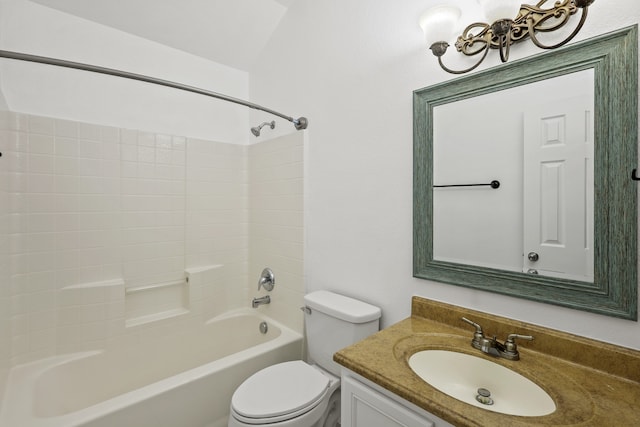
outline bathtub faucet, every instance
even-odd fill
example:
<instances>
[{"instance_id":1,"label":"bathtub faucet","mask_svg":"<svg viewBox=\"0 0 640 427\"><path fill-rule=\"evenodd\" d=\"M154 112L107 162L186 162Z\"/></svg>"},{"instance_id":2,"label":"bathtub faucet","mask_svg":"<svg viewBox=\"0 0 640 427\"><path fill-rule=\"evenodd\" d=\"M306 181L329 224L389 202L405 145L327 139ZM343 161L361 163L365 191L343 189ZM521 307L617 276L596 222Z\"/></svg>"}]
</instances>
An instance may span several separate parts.
<instances>
[{"instance_id":1,"label":"bathtub faucet","mask_svg":"<svg viewBox=\"0 0 640 427\"><path fill-rule=\"evenodd\" d=\"M253 308L257 308L258 306L266 304L270 304L270 297L271 296L267 295L259 298L253 298L252 302L252 306Z\"/></svg>"}]
</instances>

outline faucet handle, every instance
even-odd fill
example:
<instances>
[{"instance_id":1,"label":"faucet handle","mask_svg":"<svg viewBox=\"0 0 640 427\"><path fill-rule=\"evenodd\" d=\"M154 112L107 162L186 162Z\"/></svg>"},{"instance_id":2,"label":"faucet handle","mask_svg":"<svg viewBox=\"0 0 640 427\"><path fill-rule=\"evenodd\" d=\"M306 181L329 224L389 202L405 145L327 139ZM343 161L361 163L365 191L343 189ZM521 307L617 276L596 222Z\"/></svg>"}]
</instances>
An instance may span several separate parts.
<instances>
[{"instance_id":1,"label":"faucet handle","mask_svg":"<svg viewBox=\"0 0 640 427\"><path fill-rule=\"evenodd\" d=\"M464 317L460 318L465 322L475 327L476 328L476 332L481 333L483 333L482 326Z\"/></svg>"},{"instance_id":2,"label":"faucet handle","mask_svg":"<svg viewBox=\"0 0 640 427\"><path fill-rule=\"evenodd\" d=\"M534 337L529 335L509 334L504 345L505 349L505 353L513 357L514 356L517 358L518 356L517 346L515 342L516 339L531 341L533 341Z\"/></svg>"},{"instance_id":3,"label":"faucet handle","mask_svg":"<svg viewBox=\"0 0 640 427\"><path fill-rule=\"evenodd\" d=\"M534 337L529 335L511 334L509 335L508 335L506 343L511 343L515 344L515 339L525 340L529 341L533 341Z\"/></svg>"},{"instance_id":4,"label":"faucet handle","mask_svg":"<svg viewBox=\"0 0 640 427\"><path fill-rule=\"evenodd\" d=\"M473 326L476 330L474 334L474 341L478 341L485 338L484 335L482 327L478 324L462 316L462 320L467 323Z\"/></svg>"},{"instance_id":5,"label":"faucet handle","mask_svg":"<svg viewBox=\"0 0 640 427\"><path fill-rule=\"evenodd\" d=\"M275 283L275 279L273 271L269 268L264 268L259 279L258 284L258 291L262 287L268 291L272 291L274 287Z\"/></svg>"}]
</instances>

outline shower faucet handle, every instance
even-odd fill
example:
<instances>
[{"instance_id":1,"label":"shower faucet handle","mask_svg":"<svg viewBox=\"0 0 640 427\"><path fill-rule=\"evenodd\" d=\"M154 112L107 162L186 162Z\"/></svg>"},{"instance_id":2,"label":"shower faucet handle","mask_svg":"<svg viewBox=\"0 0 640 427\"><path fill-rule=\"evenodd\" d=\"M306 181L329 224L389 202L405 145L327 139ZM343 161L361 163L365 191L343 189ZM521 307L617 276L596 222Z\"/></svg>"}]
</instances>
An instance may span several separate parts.
<instances>
[{"instance_id":1,"label":"shower faucet handle","mask_svg":"<svg viewBox=\"0 0 640 427\"><path fill-rule=\"evenodd\" d=\"M273 271L269 268L264 268L259 279L258 284L258 289L259 291L263 286L266 291L272 291L275 285L275 279Z\"/></svg>"}]
</instances>

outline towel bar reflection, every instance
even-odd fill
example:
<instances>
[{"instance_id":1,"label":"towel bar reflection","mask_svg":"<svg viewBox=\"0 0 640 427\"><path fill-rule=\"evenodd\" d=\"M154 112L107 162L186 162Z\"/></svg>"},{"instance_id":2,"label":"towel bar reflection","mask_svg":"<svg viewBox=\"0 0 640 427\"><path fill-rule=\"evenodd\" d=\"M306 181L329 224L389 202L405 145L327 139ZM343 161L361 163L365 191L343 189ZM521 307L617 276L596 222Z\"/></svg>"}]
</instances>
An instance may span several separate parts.
<instances>
[{"instance_id":1,"label":"towel bar reflection","mask_svg":"<svg viewBox=\"0 0 640 427\"><path fill-rule=\"evenodd\" d=\"M499 181L495 180L494 180L490 182L492 183L484 184L464 184L442 185L433 185L433 188L438 188L457 187L472 187L485 186L489 186L493 189L498 189L501 185Z\"/></svg>"}]
</instances>

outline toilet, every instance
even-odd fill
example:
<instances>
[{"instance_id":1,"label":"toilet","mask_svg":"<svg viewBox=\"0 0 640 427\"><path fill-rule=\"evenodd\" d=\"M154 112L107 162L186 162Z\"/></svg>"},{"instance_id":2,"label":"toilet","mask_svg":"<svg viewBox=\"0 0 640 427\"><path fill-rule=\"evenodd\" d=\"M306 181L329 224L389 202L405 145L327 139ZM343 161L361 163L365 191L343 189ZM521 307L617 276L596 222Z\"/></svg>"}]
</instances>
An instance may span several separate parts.
<instances>
[{"instance_id":1,"label":"toilet","mask_svg":"<svg viewBox=\"0 0 640 427\"><path fill-rule=\"evenodd\" d=\"M304 311L309 363L299 360L281 363L267 367L256 373L243 382L233 394L228 427L266 426L273 427L336 427L340 420L340 366L333 361L333 354L339 350L364 338L378 331L381 312L380 308L351 298L327 291L318 291L306 295Z\"/></svg>"}]
</instances>

